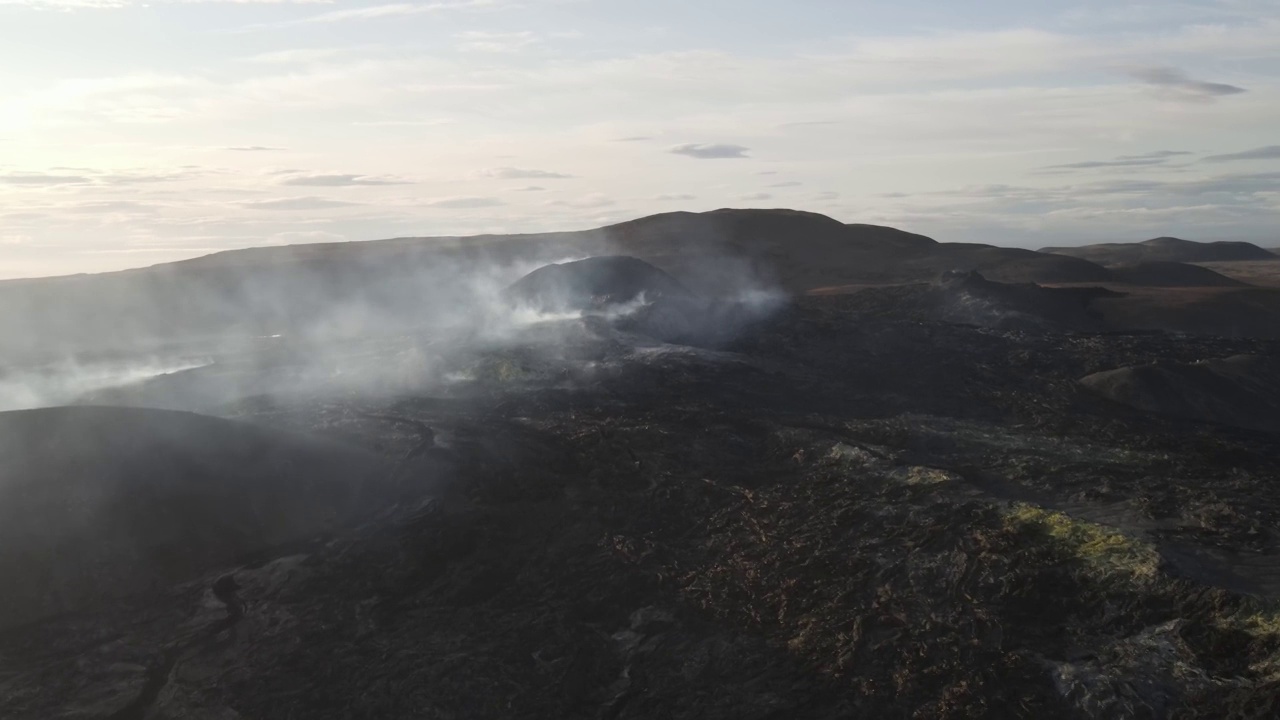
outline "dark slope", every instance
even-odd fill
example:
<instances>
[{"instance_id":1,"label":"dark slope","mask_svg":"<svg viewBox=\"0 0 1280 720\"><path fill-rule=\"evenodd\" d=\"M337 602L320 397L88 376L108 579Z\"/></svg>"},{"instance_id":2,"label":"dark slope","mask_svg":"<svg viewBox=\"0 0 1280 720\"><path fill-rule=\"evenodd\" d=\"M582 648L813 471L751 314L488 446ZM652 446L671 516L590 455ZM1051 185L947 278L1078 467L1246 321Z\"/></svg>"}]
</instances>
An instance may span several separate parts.
<instances>
[{"instance_id":1,"label":"dark slope","mask_svg":"<svg viewBox=\"0 0 1280 720\"><path fill-rule=\"evenodd\" d=\"M1101 298L1094 306L1103 313L1109 328L1130 330L1156 330L1210 336L1274 338L1280 337L1280 289L1248 287L1241 288L1221 287L1129 288L1125 288L1125 298Z\"/></svg>"},{"instance_id":2,"label":"dark slope","mask_svg":"<svg viewBox=\"0 0 1280 720\"><path fill-rule=\"evenodd\" d=\"M1116 281L1135 285L1151 287L1244 287L1248 284L1228 277L1207 268L1178 262L1148 262L1143 264L1118 266L1111 269Z\"/></svg>"},{"instance_id":3,"label":"dark slope","mask_svg":"<svg viewBox=\"0 0 1280 720\"><path fill-rule=\"evenodd\" d=\"M106 407L68 407L0 413L0 578L0 629L201 574L269 549L334 530L386 498L381 460L362 452L251 425L187 413Z\"/></svg>"},{"instance_id":4,"label":"dark slope","mask_svg":"<svg viewBox=\"0 0 1280 720\"><path fill-rule=\"evenodd\" d=\"M855 302L865 310L878 309L879 313L912 318L922 322L949 322L1001 330L1057 330L1096 331L1104 328L1103 315L1092 306L1098 299L1123 297L1121 293L1098 287L1045 287L1032 283L1002 283L989 280L976 271L944 273L935 283L908 284L860 289Z\"/></svg>"},{"instance_id":5,"label":"dark slope","mask_svg":"<svg viewBox=\"0 0 1280 720\"><path fill-rule=\"evenodd\" d=\"M1071 247L1045 247L1040 252L1071 256L1088 260L1105 266L1157 262L1204 262L1272 259L1276 255L1251 243L1220 241L1203 243L1168 237L1161 237L1138 243L1110 243Z\"/></svg>"},{"instance_id":6,"label":"dark slope","mask_svg":"<svg viewBox=\"0 0 1280 720\"><path fill-rule=\"evenodd\" d=\"M1152 364L1118 369L1089 375L1081 380L1083 385L1103 396L1147 412L1201 421L1276 432L1280 432L1280 359L1250 355L1237 355L1232 357L1189 363L1158 361Z\"/></svg>"},{"instance_id":7,"label":"dark slope","mask_svg":"<svg viewBox=\"0 0 1280 720\"><path fill-rule=\"evenodd\" d=\"M464 238L404 238L381 241L236 250L187 261L116 273L0 283L0 358L44 353L70 354L91 346L102 353L114 349L132 352L165 339L228 335L269 335L321 327L326 332L420 322L432 312L452 306L471 289L469 273L479 267L515 269L508 283L539 264L576 257L623 254L643 259L676 276L696 293L715 296L767 285L794 292L841 284L930 280L946 270L979 270L992 279L1013 282L1093 282L1108 279L1107 271L1083 260L983 245L949 245L890 228L844 224L822 215L784 210L722 210L704 213L669 213L582 232Z\"/></svg>"},{"instance_id":8,"label":"dark slope","mask_svg":"<svg viewBox=\"0 0 1280 720\"><path fill-rule=\"evenodd\" d=\"M1106 269L1087 261L1050 255L1029 250L976 244L951 243L940 245L936 252L910 263L909 267L938 272L951 270L980 272L989 279L1009 283L1063 283L1106 282L1112 278Z\"/></svg>"}]
</instances>

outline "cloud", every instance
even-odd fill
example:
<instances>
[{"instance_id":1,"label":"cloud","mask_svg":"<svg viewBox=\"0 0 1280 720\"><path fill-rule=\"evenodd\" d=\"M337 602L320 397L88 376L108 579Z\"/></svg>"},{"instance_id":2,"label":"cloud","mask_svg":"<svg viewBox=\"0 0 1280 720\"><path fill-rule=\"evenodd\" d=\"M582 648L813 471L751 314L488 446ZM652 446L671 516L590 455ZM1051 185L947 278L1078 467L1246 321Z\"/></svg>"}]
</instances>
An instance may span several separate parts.
<instances>
[{"instance_id":1,"label":"cloud","mask_svg":"<svg viewBox=\"0 0 1280 720\"><path fill-rule=\"evenodd\" d=\"M192 4L196 3L215 4L326 4L332 0L160 0L160 2L142 2L138 0L0 0L0 6L7 5L25 6L40 9L67 10L86 9L116 9L157 4Z\"/></svg>"},{"instance_id":2,"label":"cloud","mask_svg":"<svg viewBox=\"0 0 1280 720\"><path fill-rule=\"evenodd\" d=\"M650 136L630 136L626 137L618 138L614 141L619 142L637 142L648 141L654 139Z\"/></svg>"},{"instance_id":3,"label":"cloud","mask_svg":"<svg viewBox=\"0 0 1280 720\"><path fill-rule=\"evenodd\" d=\"M336 48L297 48L257 54L243 59L244 62L264 64L276 64L281 65L309 63L330 58L340 54L344 51Z\"/></svg>"},{"instance_id":4,"label":"cloud","mask_svg":"<svg viewBox=\"0 0 1280 720\"><path fill-rule=\"evenodd\" d=\"M284 151L284 148L264 146L233 146L224 148L226 150L240 152L275 152Z\"/></svg>"},{"instance_id":5,"label":"cloud","mask_svg":"<svg viewBox=\"0 0 1280 720\"><path fill-rule=\"evenodd\" d=\"M347 240L345 236L331 232L321 231L286 231L269 235L268 242L274 245L284 245L343 242Z\"/></svg>"},{"instance_id":6,"label":"cloud","mask_svg":"<svg viewBox=\"0 0 1280 720\"><path fill-rule=\"evenodd\" d=\"M241 203L240 206L247 209L260 210L313 210L352 206L357 205L357 203L338 201L320 197L310 196L283 198Z\"/></svg>"},{"instance_id":7,"label":"cloud","mask_svg":"<svg viewBox=\"0 0 1280 720\"><path fill-rule=\"evenodd\" d=\"M689 194L662 194L652 198L657 201L688 201L697 200L696 196Z\"/></svg>"},{"instance_id":8,"label":"cloud","mask_svg":"<svg viewBox=\"0 0 1280 720\"><path fill-rule=\"evenodd\" d=\"M507 33L475 31L460 32L456 37L461 41L458 45L459 50L471 52L500 53L509 53L516 52L538 42L534 32L515 32Z\"/></svg>"},{"instance_id":9,"label":"cloud","mask_svg":"<svg viewBox=\"0 0 1280 720\"><path fill-rule=\"evenodd\" d=\"M1199 101L1211 101L1219 97L1245 93L1246 89L1228 84L1193 80L1182 70L1170 67L1141 67L1128 70L1129 75L1140 82L1160 89L1176 99Z\"/></svg>"},{"instance_id":10,"label":"cloud","mask_svg":"<svg viewBox=\"0 0 1280 720\"><path fill-rule=\"evenodd\" d=\"M1110 160L1081 161L1070 163L1045 166L1042 170L1066 170L1089 169L1116 167L1148 167L1164 165L1172 158L1193 154L1187 151L1163 150L1134 155L1122 155Z\"/></svg>"},{"instance_id":11,"label":"cloud","mask_svg":"<svg viewBox=\"0 0 1280 720\"><path fill-rule=\"evenodd\" d=\"M1166 160L1158 158L1132 158L1128 159L1118 158L1114 160L1100 161L1087 161L1045 166L1045 170L1068 169L1087 169L1111 167L1134 167L1151 166L1165 164Z\"/></svg>"},{"instance_id":12,"label":"cloud","mask_svg":"<svg viewBox=\"0 0 1280 720\"><path fill-rule=\"evenodd\" d=\"M58 175L38 173L18 173L0 174L0 184L27 186L34 187L67 185L76 184L85 184L92 182L87 177L72 175Z\"/></svg>"},{"instance_id":13,"label":"cloud","mask_svg":"<svg viewBox=\"0 0 1280 720\"><path fill-rule=\"evenodd\" d=\"M387 4L331 11L304 19L304 23L326 23L377 19L391 17L417 15L444 11L491 7L507 4L499 0L459 0L450 2L406 3Z\"/></svg>"},{"instance_id":14,"label":"cloud","mask_svg":"<svg viewBox=\"0 0 1280 720\"><path fill-rule=\"evenodd\" d=\"M430 118L428 119L395 119L371 121L362 121L354 122L353 125L371 127L433 127L453 124L457 121L447 118Z\"/></svg>"},{"instance_id":15,"label":"cloud","mask_svg":"<svg viewBox=\"0 0 1280 720\"><path fill-rule=\"evenodd\" d=\"M802 127L829 126L843 124L841 121L829 120L819 120L815 121L799 121L783 123L777 126L783 129Z\"/></svg>"},{"instance_id":16,"label":"cloud","mask_svg":"<svg viewBox=\"0 0 1280 720\"><path fill-rule=\"evenodd\" d=\"M349 174L315 174L292 177L282 180L279 184L289 186L330 187L377 186L411 184L411 181L392 177L380 177Z\"/></svg>"},{"instance_id":17,"label":"cloud","mask_svg":"<svg viewBox=\"0 0 1280 720\"><path fill-rule=\"evenodd\" d=\"M66 211L81 213L151 213L161 208L156 205L131 201L101 201L81 203L62 209Z\"/></svg>"},{"instance_id":18,"label":"cloud","mask_svg":"<svg viewBox=\"0 0 1280 720\"><path fill-rule=\"evenodd\" d=\"M783 188L798 187L803 185L803 183L798 181L788 181L770 185L769 187L774 188Z\"/></svg>"},{"instance_id":19,"label":"cloud","mask_svg":"<svg viewBox=\"0 0 1280 720\"><path fill-rule=\"evenodd\" d=\"M1280 159L1280 145L1272 145L1235 153L1212 155L1202 158L1201 162L1225 162L1241 160L1269 160Z\"/></svg>"},{"instance_id":20,"label":"cloud","mask_svg":"<svg viewBox=\"0 0 1280 720\"><path fill-rule=\"evenodd\" d=\"M743 195L740 199L748 201L756 201L772 199L772 195L768 193L755 193Z\"/></svg>"},{"instance_id":21,"label":"cloud","mask_svg":"<svg viewBox=\"0 0 1280 720\"><path fill-rule=\"evenodd\" d=\"M497 207L505 204L501 199L490 197L463 196L433 199L423 203L426 207L455 209Z\"/></svg>"},{"instance_id":22,"label":"cloud","mask_svg":"<svg viewBox=\"0 0 1280 720\"><path fill-rule=\"evenodd\" d=\"M814 196L814 200L825 201L838 199L841 195L837 192L831 191L824 191Z\"/></svg>"},{"instance_id":23,"label":"cloud","mask_svg":"<svg viewBox=\"0 0 1280 720\"><path fill-rule=\"evenodd\" d=\"M740 159L747 158L748 148L739 145L729 144L683 144L670 148L668 152L698 159Z\"/></svg>"},{"instance_id":24,"label":"cloud","mask_svg":"<svg viewBox=\"0 0 1280 720\"><path fill-rule=\"evenodd\" d=\"M547 203L548 205L578 208L600 208L614 205L615 201L611 198L601 193L593 193L578 198L567 200L558 200Z\"/></svg>"},{"instance_id":25,"label":"cloud","mask_svg":"<svg viewBox=\"0 0 1280 720\"><path fill-rule=\"evenodd\" d=\"M1193 155L1192 151L1176 150L1161 150L1135 155L1126 155L1118 156L1118 159L1124 160L1139 159L1165 159L1180 156Z\"/></svg>"},{"instance_id":26,"label":"cloud","mask_svg":"<svg viewBox=\"0 0 1280 720\"><path fill-rule=\"evenodd\" d=\"M187 171L185 172L163 173L139 172L123 172L98 175L95 180L101 184L116 185L149 184L153 183L172 182L190 179L201 173Z\"/></svg>"},{"instance_id":27,"label":"cloud","mask_svg":"<svg viewBox=\"0 0 1280 720\"><path fill-rule=\"evenodd\" d=\"M543 187L539 186L525 186L527 187L516 188L512 191L519 192L539 192L547 190Z\"/></svg>"},{"instance_id":28,"label":"cloud","mask_svg":"<svg viewBox=\"0 0 1280 720\"><path fill-rule=\"evenodd\" d=\"M477 171L475 174L480 177L499 179L569 179L574 177L572 175L536 169L526 169L510 167L501 167Z\"/></svg>"}]
</instances>

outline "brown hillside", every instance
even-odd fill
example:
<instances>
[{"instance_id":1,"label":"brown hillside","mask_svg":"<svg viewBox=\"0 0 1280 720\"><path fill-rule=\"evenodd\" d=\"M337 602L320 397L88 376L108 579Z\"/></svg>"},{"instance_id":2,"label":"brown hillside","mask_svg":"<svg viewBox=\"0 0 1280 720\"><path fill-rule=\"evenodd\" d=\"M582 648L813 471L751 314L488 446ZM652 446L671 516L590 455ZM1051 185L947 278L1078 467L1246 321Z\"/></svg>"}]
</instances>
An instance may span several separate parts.
<instances>
[{"instance_id":1,"label":"brown hillside","mask_svg":"<svg viewBox=\"0 0 1280 720\"><path fill-rule=\"evenodd\" d=\"M1219 241L1213 242L1196 242L1170 237L1161 237L1138 243L1109 243L1072 247L1045 247L1041 252L1077 257L1107 266L1159 262L1206 262L1272 259L1275 255L1251 243Z\"/></svg>"}]
</instances>

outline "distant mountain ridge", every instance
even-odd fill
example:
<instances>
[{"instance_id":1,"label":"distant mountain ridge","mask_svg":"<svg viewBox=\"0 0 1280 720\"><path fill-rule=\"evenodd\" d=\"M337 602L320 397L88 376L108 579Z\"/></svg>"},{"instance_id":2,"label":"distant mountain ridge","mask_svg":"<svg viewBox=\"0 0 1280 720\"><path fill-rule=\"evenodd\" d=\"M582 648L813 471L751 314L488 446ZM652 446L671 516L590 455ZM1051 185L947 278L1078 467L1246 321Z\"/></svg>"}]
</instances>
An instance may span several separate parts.
<instances>
[{"instance_id":1,"label":"distant mountain ridge","mask_svg":"<svg viewBox=\"0 0 1280 720\"><path fill-rule=\"evenodd\" d=\"M337 324L363 332L376 323L421 322L425 314L458 304L458 298L474 291L474 275L516 269L508 283L540 264L597 255L625 255L639 258L675 276L699 294L716 295L766 286L797 294L821 286L930 280L947 270L976 270L993 280L1011 282L1103 282L1111 278L1108 270L1084 260L996 246L939 243L930 238L888 227L844 223L820 214L788 210L722 210L701 213L675 212L641 218L592 230L536 234L433 238L408 237L374 241L249 248L122 272L0 282L0 357L29 356L34 352L72 354L82 347L119 348L133 353L148 344L176 337L261 336Z\"/></svg>"},{"instance_id":2,"label":"distant mountain ridge","mask_svg":"<svg viewBox=\"0 0 1280 720\"><path fill-rule=\"evenodd\" d=\"M1134 278L1085 258L980 244L948 243L890 227L844 223L824 215L792 210L722 209L703 213L675 212L649 216L592 230L531 234L433 238L409 237L374 241L249 248L122 272L0 282L0 360L73 355L86 347L136 353L177 338L212 338L301 334L317 329L326 339L340 332L366 333L379 327L423 323L432 315L453 313L476 295L476 276L504 285L542 264L599 255L626 255L653 264L701 295L730 295L760 287L798 294L821 288L931 281L948 271L978 271L989 280L1008 283L1093 284L1134 282ZM1176 275L1195 274L1199 285L1230 285L1220 276L1175 267ZM1254 246L1252 256L1275 257ZM1171 243L1153 241L1143 246L1162 248Z\"/></svg>"},{"instance_id":3,"label":"distant mountain ridge","mask_svg":"<svg viewBox=\"0 0 1280 720\"><path fill-rule=\"evenodd\" d=\"M1160 237L1137 243L1106 243L1072 247L1044 247L1040 252L1081 258L1105 266L1158 262L1178 262L1185 263L1260 260L1277 259L1277 254L1251 243L1234 241L1197 242L1171 237Z\"/></svg>"}]
</instances>

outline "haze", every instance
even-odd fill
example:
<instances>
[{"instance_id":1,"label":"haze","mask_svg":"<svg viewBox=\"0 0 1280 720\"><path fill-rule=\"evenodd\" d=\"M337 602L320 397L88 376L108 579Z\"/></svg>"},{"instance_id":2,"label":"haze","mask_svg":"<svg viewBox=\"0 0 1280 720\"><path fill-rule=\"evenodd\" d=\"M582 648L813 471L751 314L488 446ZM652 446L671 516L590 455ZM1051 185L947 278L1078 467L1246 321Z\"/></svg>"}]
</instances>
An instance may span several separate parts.
<instances>
[{"instance_id":1,"label":"haze","mask_svg":"<svg viewBox=\"0 0 1280 720\"><path fill-rule=\"evenodd\" d=\"M1160 3L990 1L977 8L934 0L766 2L761 1L449 0L413 3L277 1L0 0L0 260L0 278L132 268L244 246L592 227L656 212L724 207L797 207L853 222L886 224L949 241L976 241L1033 247L1175 235L1197 240L1246 240L1274 247L1280 210L1280 3L1266 0Z\"/></svg>"}]
</instances>

